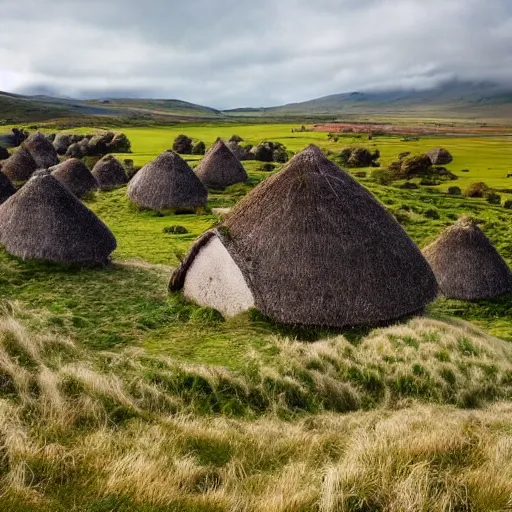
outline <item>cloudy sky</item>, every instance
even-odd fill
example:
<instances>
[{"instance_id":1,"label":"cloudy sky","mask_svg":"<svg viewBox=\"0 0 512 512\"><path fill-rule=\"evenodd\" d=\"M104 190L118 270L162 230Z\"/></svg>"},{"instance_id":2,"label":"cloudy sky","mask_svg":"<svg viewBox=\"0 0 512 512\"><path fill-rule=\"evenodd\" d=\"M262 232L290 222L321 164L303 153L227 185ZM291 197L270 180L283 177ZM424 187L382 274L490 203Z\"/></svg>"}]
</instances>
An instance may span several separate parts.
<instances>
[{"instance_id":1,"label":"cloudy sky","mask_svg":"<svg viewBox=\"0 0 512 512\"><path fill-rule=\"evenodd\" d=\"M2 8L0 36L0 90L15 92L50 92L76 97L103 97L114 96L176 98L220 108L247 106L268 106L310 99L329 94L363 89L427 88L449 79L492 80L512 84L512 0L191 0L179 2L173 0L0 0Z\"/></svg>"}]
</instances>

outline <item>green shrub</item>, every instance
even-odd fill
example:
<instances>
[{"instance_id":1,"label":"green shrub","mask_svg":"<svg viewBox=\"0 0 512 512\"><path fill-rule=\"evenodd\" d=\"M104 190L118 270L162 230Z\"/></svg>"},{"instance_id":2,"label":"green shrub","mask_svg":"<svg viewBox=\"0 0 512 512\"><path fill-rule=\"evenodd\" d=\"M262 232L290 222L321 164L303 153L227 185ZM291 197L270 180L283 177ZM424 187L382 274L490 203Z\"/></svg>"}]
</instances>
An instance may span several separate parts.
<instances>
[{"instance_id":1,"label":"green shrub","mask_svg":"<svg viewBox=\"0 0 512 512\"><path fill-rule=\"evenodd\" d=\"M204 155L206 150L206 147L204 142L203 141L199 141L195 143L192 148L192 154L197 155Z\"/></svg>"},{"instance_id":2,"label":"green shrub","mask_svg":"<svg viewBox=\"0 0 512 512\"><path fill-rule=\"evenodd\" d=\"M267 162L260 166L259 170L266 172L271 172L275 170L275 165L271 163Z\"/></svg>"},{"instance_id":3,"label":"green shrub","mask_svg":"<svg viewBox=\"0 0 512 512\"><path fill-rule=\"evenodd\" d=\"M163 233L166 234L186 234L188 233L188 229L183 226L179 225L173 225L166 227L163 229Z\"/></svg>"},{"instance_id":4,"label":"green shrub","mask_svg":"<svg viewBox=\"0 0 512 512\"><path fill-rule=\"evenodd\" d=\"M465 194L466 197L478 198L482 198L486 196L490 190L487 184L483 182L477 182L472 184L466 189Z\"/></svg>"},{"instance_id":5,"label":"green shrub","mask_svg":"<svg viewBox=\"0 0 512 512\"><path fill-rule=\"evenodd\" d=\"M495 192L493 191L492 191L487 194L487 202L490 204L501 204L501 196Z\"/></svg>"},{"instance_id":6,"label":"green shrub","mask_svg":"<svg viewBox=\"0 0 512 512\"><path fill-rule=\"evenodd\" d=\"M512 209L512 200L506 200L503 205L504 208L507 209Z\"/></svg>"},{"instance_id":7,"label":"green shrub","mask_svg":"<svg viewBox=\"0 0 512 512\"><path fill-rule=\"evenodd\" d=\"M406 182L400 186L401 189L408 190L414 190L419 189L419 187L416 183L410 182Z\"/></svg>"},{"instance_id":8,"label":"green shrub","mask_svg":"<svg viewBox=\"0 0 512 512\"><path fill-rule=\"evenodd\" d=\"M460 187L453 186L448 188L448 194L451 195L458 196L462 195L462 191L460 188Z\"/></svg>"},{"instance_id":9,"label":"green shrub","mask_svg":"<svg viewBox=\"0 0 512 512\"><path fill-rule=\"evenodd\" d=\"M424 212L424 216L427 218L436 220L440 219L440 215L438 211L436 209L432 208L430 209L429 209Z\"/></svg>"},{"instance_id":10,"label":"green shrub","mask_svg":"<svg viewBox=\"0 0 512 512\"><path fill-rule=\"evenodd\" d=\"M176 138L173 143L173 150L180 154L191 154L192 152L193 143L192 139L183 134L179 134Z\"/></svg>"},{"instance_id":11,"label":"green shrub","mask_svg":"<svg viewBox=\"0 0 512 512\"><path fill-rule=\"evenodd\" d=\"M392 174L388 171L383 169L379 169L372 172L371 175L372 180L381 185L389 185L393 182L393 178Z\"/></svg>"},{"instance_id":12,"label":"green shrub","mask_svg":"<svg viewBox=\"0 0 512 512\"><path fill-rule=\"evenodd\" d=\"M244 139L238 135L235 134L234 136L233 134L229 140L229 142L233 142L238 144L244 141Z\"/></svg>"}]
</instances>

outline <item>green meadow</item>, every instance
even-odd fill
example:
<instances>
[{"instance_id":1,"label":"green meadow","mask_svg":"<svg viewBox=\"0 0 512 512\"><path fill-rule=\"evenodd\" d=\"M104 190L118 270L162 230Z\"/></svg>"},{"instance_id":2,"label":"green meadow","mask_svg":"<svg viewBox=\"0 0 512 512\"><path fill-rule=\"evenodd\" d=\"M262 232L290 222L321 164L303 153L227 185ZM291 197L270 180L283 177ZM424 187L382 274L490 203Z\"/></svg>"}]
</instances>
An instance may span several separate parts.
<instances>
[{"instance_id":1,"label":"green meadow","mask_svg":"<svg viewBox=\"0 0 512 512\"><path fill-rule=\"evenodd\" d=\"M136 209L126 198L126 188L96 193L84 201L112 230L119 244L110 266L85 269L21 260L0 250L0 429L2 440L0 509L9 511L172 512L319 512L387 510L509 510L512 505L511 401L512 397L512 302L509 296L471 303L438 298L423 316L378 329L358 328L342 331L281 326L253 311L225 320L213 309L199 307L166 290L169 277L199 235L223 221L211 209L232 207L268 175L257 161L244 162L250 182L210 194L206 211L199 215L174 215ZM455 156L448 168L460 178L451 184L463 187L480 180L506 195L512 152L506 136L432 137L406 142L397 137L342 136L335 144L322 132L292 132L296 125L223 125L219 124L123 129L131 141L133 154L117 155L142 166L170 146L180 132L211 145L218 136L227 139L236 133L251 145L267 139L283 143L293 153L312 143L331 151L332 159L348 144L379 148L383 168L405 150L416 154L443 145ZM465 213L472 216L512 266L512 211L480 199L447 195L446 185L409 190L377 184L368 176L356 178L394 215L414 241L422 248ZM187 234L168 234L165 229L177 225L187 228ZM186 157L192 165L200 158Z\"/></svg>"},{"instance_id":2,"label":"green meadow","mask_svg":"<svg viewBox=\"0 0 512 512\"><path fill-rule=\"evenodd\" d=\"M512 148L510 136L486 136L420 137L419 141L404 142L402 136L374 136L370 142L367 135L340 134L338 142L330 142L325 132L291 132L300 126L281 124L260 124L256 125L228 125L174 126L167 128L127 128L123 130L132 142L133 157L135 165L143 165L162 151L171 147L175 137L182 132L194 139L202 140L209 146L219 137L229 139L234 133L244 138L244 143L255 145L264 140L271 140L283 143L289 151L297 152L312 143L336 153L340 152L345 146L356 145L380 150L382 167L386 167L397 158L400 153L407 152L418 154L440 146L447 148L453 155L454 161L446 167L460 178L455 184L463 189L473 182L483 181L493 188L500 190L512 189L512 178L507 178L507 174L512 172ZM445 189L450 185L442 185L441 190Z\"/></svg>"}]
</instances>

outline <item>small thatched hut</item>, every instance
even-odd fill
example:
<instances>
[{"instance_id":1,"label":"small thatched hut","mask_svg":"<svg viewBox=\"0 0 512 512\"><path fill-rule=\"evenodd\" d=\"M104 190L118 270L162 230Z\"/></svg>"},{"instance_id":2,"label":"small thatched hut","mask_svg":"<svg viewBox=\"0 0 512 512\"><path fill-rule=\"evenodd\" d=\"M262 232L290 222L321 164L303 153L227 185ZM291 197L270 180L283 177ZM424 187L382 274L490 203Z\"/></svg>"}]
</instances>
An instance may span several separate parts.
<instances>
[{"instance_id":1,"label":"small thatched hut","mask_svg":"<svg viewBox=\"0 0 512 512\"><path fill-rule=\"evenodd\" d=\"M72 143L72 135L64 132L58 132L53 143L56 152L60 155L65 155L69 147Z\"/></svg>"},{"instance_id":2,"label":"small thatched hut","mask_svg":"<svg viewBox=\"0 0 512 512\"><path fill-rule=\"evenodd\" d=\"M115 237L104 223L51 175L42 175L34 177L14 195L0 206L0 241L9 253L24 259L37 259L68 264L91 264L106 263L116 247Z\"/></svg>"},{"instance_id":3,"label":"small thatched hut","mask_svg":"<svg viewBox=\"0 0 512 512\"><path fill-rule=\"evenodd\" d=\"M59 163L58 155L51 141L41 132L36 132L27 139L23 145L30 153L35 161L38 168L47 168Z\"/></svg>"},{"instance_id":4,"label":"small thatched hut","mask_svg":"<svg viewBox=\"0 0 512 512\"><path fill-rule=\"evenodd\" d=\"M144 166L131 180L128 187L127 194L131 201L142 207L157 210L193 211L198 208L206 205L207 199L207 191L201 182L186 162L174 151L168 150L159 155L156 159Z\"/></svg>"},{"instance_id":5,"label":"small thatched hut","mask_svg":"<svg viewBox=\"0 0 512 512\"><path fill-rule=\"evenodd\" d=\"M62 183L74 194L78 197L82 197L88 193L98 189L98 183L86 165L80 160L76 158L71 158L54 167L52 170L52 175Z\"/></svg>"},{"instance_id":6,"label":"small thatched hut","mask_svg":"<svg viewBox=\"0 0 512 512\"><path fill-rule=\"evenodd\" d=\"M231 185L238 183L244 183L249 179L243 166L235 155L230 150L220 138L219 138L194 170L196 174L207 188L218 189L223 189Z\"/></svg>"},{"instance_id":7,"label":"small thatched hut","mask_svg":"<svg viewBox=\"0 0 512 512\"><path fill-rule=\"evenodd\" d=\"M453 158L449 151L444 148L436 148L427 152L426 154L430 159L433 165L446 165L452 162Z\"/></svg>"},{"instance_id":8,"label":"small thatched hut","mask_svg":"<svg viewBox=\"0 0 512 512\"><path fill-rule=\"evenodd\" d=\"M20 182L27 181L32 175L34 171L38 168L37 164L28 150L22 147L21 147L6 160L2 162L2 172L13 182Z\"/></svg>"},{"instance_id":9,"label":"small thatched hut","mask_svg":"<svg viewBox=\"0 0 512 512\"><path fill-rule=\"evenodd\" d=\"M310 146L294 158L278 173L264 181L246 196L227 217L223 225L214 231L209 231L198 240L182 264L174 273L169 284L171 292L183 289L185 296L200 304L217 309L227 316L233 316L254 306L270 318L285 324L320 325L337 327L379 324L420 312L438 294L435 277L420 251L397 222L368 191L346 172L327 159L318 147Z\"/></svg>"},{"instance_id":10,"label":"small thatched hut","mask_svg":"<svg viewBox=\"0 0 512 512\"><path fill-rule=\"evenodd\" d=\"M485 235L471 218L464 216L457 223L445 230L437 240L422 251L434 271L442 294L449 298L469 301L495 297L503 294L512 292L512 274L506 263Z\"/></svg>"},{"instance_id":11,"label":"small thatched hut","mask_svg":"<svg viewBox=\"0 0 512 512\"><path fill-rule=\"evenodd\" d=\"M128 178L124 169L120 162L110 155L108 155L97 162L92 171L93 175L97 181L101 190L107 190L122 186L128 182Z\"/></svg>"},{"instance_id":12,"label":"small thatched hut","mask_svg":"<svg viewBox=\"0 0 512 512\"><path fill-rule=\"evenodd\" d=\"M0 205L4 202L11 196L16 192L16 190L11 182L7 176L0 171Z\"/></svg>"}]
</instances>

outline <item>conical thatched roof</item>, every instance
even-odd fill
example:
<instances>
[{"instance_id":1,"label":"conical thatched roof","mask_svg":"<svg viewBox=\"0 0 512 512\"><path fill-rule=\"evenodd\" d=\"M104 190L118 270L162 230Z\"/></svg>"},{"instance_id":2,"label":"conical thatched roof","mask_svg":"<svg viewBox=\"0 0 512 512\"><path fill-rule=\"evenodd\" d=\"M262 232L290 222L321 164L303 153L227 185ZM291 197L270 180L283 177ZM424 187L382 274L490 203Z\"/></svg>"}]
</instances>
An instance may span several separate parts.
<instances>
[{"instance_id":1,"label":"conical thatched roof","mask_svg":"<svg viewBox=\"0 0 512 512\"><path fill-rule=\"evenodd\" d=\"M186 162L174 151L168 150L159 155L156 159L144 166L132 179L129 184L127 194L130 199L139 206L156 210L174 209L179 210L191 210L206 205L207 199L207 191L203 185Z\"/></svg>"},{"instance_id":2,"label":"conical thatched roof","mask_svg":"<svg viewBox=\"0 0 512 512\"><path fill-rule=\"evenodd\" d=\"M42 175L31 178L27 184L0 206L0 241L10 253L24 259L38 259L63 263L76 263L80 264L105 263L116 247L116 241L112 233L104 223L51 175Z\"/></svg>"},{"instance_id":3,"label":"conical thatched roof","mask_svg":"<svg viewBox=\"0 0 512 512\"><path fill-rule=\"evenodd\" d=\"M36 163L38 168L46 168L59 164L57 153L51 141L41 132L37 132L33 134L25 141L24 146L31 154Z\"/></svg>"},{"instance_id":4,"label":"conical thatched roof","mask_svg":"<svg viewBox=\"0 0 512 512\"><path fill-rule=\"evenodd\" d=\"M201 238L171 279L170 290L182 289L196 257L210 241L208 237L218 237L240 270L254 297L254 304L262 312L277 321L288 324L343 326L377 324L420 312L437 295L437 286L433 273L419 250L396 221L371 194L346 172L327 159L317 147L309 146L289 162L280 172L261 183L241 201L218 230ZM202 288L207 288L209 283L201 283Z\"/></svg>"},{"instance_id":5,"label":"conical thatched roof","mask_svg":"<svg viewBox=\"0 0 512 512\"><path fill-rule=\"evenodd\" d=\"M88 193L98 189L98 184L96 180L85 164L80 160L76 158L72 158L65 161L54 168L51 174L62 183L74 194L78 197L82 197Z\"/></svg>"},{"instance_id":6,"label":"conical thatched roof","mask_svg":"<svg viewBox=\"0 0 512 512\"><path fill-rule=\"evenodd\" d=\"M101 190L106 190L121 186L127 183L128 179L124 169L120 162L110 155L108 155L97 162L92 171L93 176L95 177Z\"/></svg>"},{"instance_id":7,"label":"conical thatched roof","mask_svg":"<svg viewBox=\"0 0 512 512\"><path fill-rule=\"evenodd\" d=\"M220 138L219 138L194 170L196 174L207 188L222 189L237 183L244 183L249 179L243 166L238 159L230 150Z\"/></svg>"},{"instance_id":8,"label":"conical thatched roof","mask_svg":"<svg viewBox=\"0 0 512 512\"><path fill-rule=\"evenodd\" d=\"M436 241L424 249L423 253L434 271L442 293L449 298L465 300L475 300L495 297L512 291L512 274L506 263L479 227L468 217L463 217L455 224L444 231Z\"/></svg>"},{"instance_id":9,"label":"conical thatched roof","mask_svg":"<svg viewBox=\"0 0 512 512\"><path fill-rule=\"evenodd\" d=\"M453 158L449 151L444 148L436 148L427 152L426 154L430 159L433 165L446 165L452 162Z\"/></svg>"},{"instance_id":10,"label":"conical thatched roof","mask_svg":"<svg viewBox=\"0 0 512 512\"><path fill-rule=\"evenodd\" d=\"M16 192L16 190L7 176L0 171L0 205L4 202L11 196Z\"/></svg>"},{"instance_id":11,"label":"conical thatched roof","mask_svg":"<svg viewBox=\"0 0 512 512\"><path fill-rule=\"evenodd\" d=\"M37 164L27 149L22 147L6 160L2 164L2 171L12 182L20 182L28 180L36 169L38 168Z\"/></svg>"}]
</instances>

